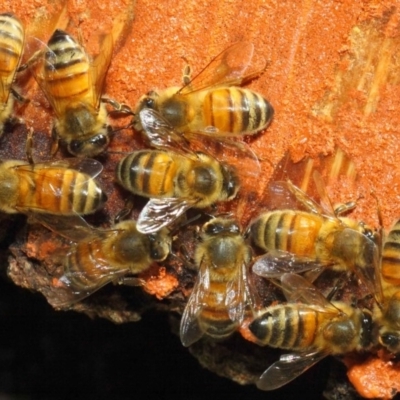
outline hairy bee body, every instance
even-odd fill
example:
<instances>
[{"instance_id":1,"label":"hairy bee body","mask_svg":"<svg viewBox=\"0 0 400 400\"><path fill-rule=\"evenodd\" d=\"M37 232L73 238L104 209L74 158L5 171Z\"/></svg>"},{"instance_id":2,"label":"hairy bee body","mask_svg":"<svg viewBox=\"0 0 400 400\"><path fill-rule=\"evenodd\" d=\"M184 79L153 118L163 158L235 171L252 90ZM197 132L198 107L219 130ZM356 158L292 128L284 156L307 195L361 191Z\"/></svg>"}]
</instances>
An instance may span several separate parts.
<instances>
[{"instance_id":1,"label":"hairy bee body","mask_svg":"<svg viewBox=\"0 0 400 400\"><path fill-rule=\"evenodd\" d=\"M143 150L132 153L120 161L117 168L117 180L128 190L138 195L151 198L173 198L192 199L196 201L196 207L206 207L218 201L229 200L235 196L239 188L239 182L233 167L220 163L211 157L201 153L197 153L198 158L188 158L172 152Z\"/></svg>"},{"instance_id":2,"label":"hairy bee body","mask_svg":"<svg viewBox=\"0 0 400 400\"><path fill-rule=\"evenodd\" d=\"M14 97L10 95L12 86L16 72L20 63L24 45L24 28L20 20L11 13L0 14L0 134L3 130L4 124L9 118L11 114L14 102Z\"/></svg>"},{"instance_id":3,"label":"hairy bee body","mask_svg":"<svg viewBox=\"0 0 400 400\"><path fill-rule=\"evenodd\" d=\"M199 339L204 334L216 339L223 339L229 336L240 326L244 319L246 307L252 306L247 279L247 267L251 259L251 249L245 242L236 223L229 219L216 218L204 225L201 243L197 246L195 254L195 261L199 270L199 274L183 315L180 330L182 343L187 347Z\"/></svg>"},{"instance_id":4,"label":"hairy bee body","mask_svg":"<svg viewBox=\"0 0 400 400\"><path fill-rule=\"evenodd\" d=\"M390 231L383 245L380 269L376 284L376 292L377 304L374 309L374 320L378 327L378 341L390 351L395 354L400 353L400 221L397 221Z\"/></svg>"},{"instance_id":5,"label":"hairy bee body","mask_svg":"<svg viewBox=\"0 0 400 400\"><path fill-rule=\"evenodd\" d=\"M366 245L369 239L364 234L369 230L366 226L348 218L331 218L323 215L297 210L276 210L270 212L262 213L252 224L250 228L250 234L253 241L256 245L267 252L276 250L290 253L300 258L304 258L325 264L329 264L338 269L354 268L356 266L372 264L372 256L370 247Z\"/></svg>"},{"instance_id":6,"label":"hairy bee body","mask_svg":"<svg viewBox=\"0 0 400 400\"><path fill-rule=\"evenodd\" d=\"M332 302L338 310L336 315L317 307L300 303L292 304L281 304L270 307L259 317L250 324L249 328L254 335L263 345L295 351L306 351L313 350L333 355L345 353L365 348L369 343L369 328L370 320L362 311L342 302Z\"/></svg>"},{"instance_id":7,"label":"hairy bee body","mask_svg":"<svg viewBox=\"0 0 400 400\"><path fill-rule=\"evenodd\" d=\"M114 278L128 273L137 274L147 269L154 261L162 261L168 256L171 240L166 229L152 235L144 235L137 231L135 221L129 220L115 225L111 231L104 231L98 230L91 236L74 244L66 257L64 265L65 267L64 276L61 280L67 282L69 287L75 292L90 293L113 280Z\"/></svg>"},{"instance_id":8,"label":"hairy bee body","mask_svg":"<svg viewBox=\"0 0 400 400\"><path fill-rule=\"evenodd\" d=\"M138 114L142 108L151 108L158 112L179 132L193 132L202 131L229 133L236 135L252 134L267 128L272 118L273 110L269 102L256 92L246 89L226 86L184 94L179 93L179 88L170 88L143 98L137 109ZM137 129L141 129L140 124Z\"/></svg>"},{"instance_id":9,"label":"hairy bee body","mask_svg":"<svg viewBox=\"0 0 400 400\"><path fill-rule=\"evenodd\" d=\"M101 100L103 82L111 59L113 45L111 36L106 36L100 54L95 60L91 60L85 49L69 34L61 30L56 30L48 42L47 47L42 53L39 59L34 65L33 72L38 82L50 103L56 115L53 130L54 138L65 142L70 153L79 156L94 156L99 154L105 149L109 142L109 136L110 130L107 124L107 111L105 105Z\"/></svg>"},{"instance_id":10,"label":"hairy bee body","mask_svg":"<svg viewBox=\"0 0 400 400\"><path fill-rule=\"evenodd\" d=\"M65 215L84 214L93 213L101 207L107 199L105 194L97 183L90 175L57 163L39 164L30 165L22 161L8 160L0 163L0 210L7 213L29 212L36 212Z\"/></svg>"}]
</instances>

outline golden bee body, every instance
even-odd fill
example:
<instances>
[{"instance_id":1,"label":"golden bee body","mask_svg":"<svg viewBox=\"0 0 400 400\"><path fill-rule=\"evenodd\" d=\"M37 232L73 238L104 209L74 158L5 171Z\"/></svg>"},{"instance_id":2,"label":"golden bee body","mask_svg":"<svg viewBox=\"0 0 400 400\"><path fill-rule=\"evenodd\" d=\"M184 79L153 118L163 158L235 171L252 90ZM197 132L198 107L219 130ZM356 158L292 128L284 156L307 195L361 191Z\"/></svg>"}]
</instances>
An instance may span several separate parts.
<instances>
[{"instance_id":1,"label":"golden bee body","mask_svg":"<svg viewBox=\"0 0 400 400\"><path fill-rule=\"evenodd\" d=\"M198 246L195 253L195 261L199 271L197 279L183 314L181 322L180 333L182 343L187 347L201 338L204 334L217 339L224 339L233 333L242 324L246 309L253 304L248 284L247 271L248 265L251 260L251 249L244 241L237 223L229 219L216 218L203 226L202 241Z\"/></svg>"},{"instance_id":2,"label":"golden bee body","mask_svg":"<svg viewBox=\"0 0 400 400\"><path fill-rule=\"evenodd\" d=\"M46 48L33 65L32 71L39 85L49 101L56 116L53 129L53 135L56 140L60 139L66 143L69 152L77 156L85 156L89 157L97 155L104 151L109 142L109 127L107 123L107 112L105 104L101 102L101 97L105 76L110 63L113 46L113 40L111 35L107 35L104 41L99 55L92 61L84 48L72 36L61 30L56 30L49 40Z\"/></svg>"},{"instance_id":3,"label":"golden bee body","mask_svg":"<svg viewBox=\"0 0 400 400\"><path fill-rule=\"evenodd\" d=\"M336 301L331 303L310 283L299 275L288 273L281 276L281 284L289 303L271 306L259 312L259 316L250 323L249 328L259 344L293 351L294 353L284 355L264 372L257 383L258 388L265 390L272 390L285 385L327 355L336 355L368 349L372 344L372 320L370 312L361 310L343 302Z\"/></svg>"},{"instance_id":4,"label":"golden bee body","mask_svg":"<svg viewBox=\"0 0 400 400\"><path fill-rule=\"evenodd\" d=\"M267 252L292 254L294 258L298 257L299 260L313 262L343 270L349 269L353 270L357 267L372 265L373 259L374 243L370 240L368 235L370 231L368 227L352 219L343 217L333 218L319 214L298 210L276 210L270 212L266 212L257 217L250 227L250 234L253 241L257 246Z\"/></svg>"},{"instance_id":5,"label":"golden bee body","mask_svg":"<svg viewBox=\"0 0 400 400\"><path fill-rule=\"evenodd\" d=\"M151 199L144 208L138 222L139 230L145 233L152 232L146 229L147 224L158 229L175 219L190 207L204 208L218 201L225 201L234 198L239 188L239 181L234 168L202 153L197 153L196 157L186 157L177 153L151 150L141 150L130 154L119 162L116 173L117 181L128 190L135 194L146 197Z\"/></svg>"},{"instance_id":6,"label":"golden bee body","mask_svg":"<svg viewBox=\"0 0 400 400\"><path fill-rule=\"evenodd\" d=\"M17 69L18 69L23 51L24 45L24 27L19 19L11 13L0 14L0 133L3 133L4 124L9 118L12 112L14 102L14 98L11 91Z\"/></svg>"},{"instance_id":7,"label":"golden bee body","mask_svg":"<svg viewBox=\"0 0 400 400\"><path fill-rule=\"evenodd\" d=\"M395 354L400 354L400 221L397 221L389 232L383 244L380 269L378 271L378 275L375 280L375 297L377 301L374 311L374 320L378 328L378 341L392 353Z\"/></svg>"},{"instance_id":8,"label":"golden bee body","mask_svg":"<svg viewBox=\"0 0 400 400\"><path fill-rule=\"evenodd\" d=\"M238 87L243 81L250 80L261 72L245 75L245 71L249 65L253 54L254 46L248 42L239 42L226 49L209 63L198 75L181 87L171 87L159 92L151 92L140 99L135 111L136 116L145 108L154 110L167 120L176 131L183 133L197 132L209 134L238 136L243 135L253 134L264 129L270 124L274 112L271 104L258 93L250 90ZM136 130L143 130L140 121L136 119L135 124Z\"/></svg>"},{"instance_id":9,"label":"golden bee body","mask_svg":"<svg viewBox=\"0 0 400 400\"><path fill-rule=\"evenodd\" d=\"M97 175L102 169L101 164L94 160L87 159L75 164L70 160L30 165L23 161L13 160L4 161L0 163L0 210L7 213L24 213L28 212L57 214L62 215L87 214L93 213L103 205L107 197L93 177ZM80 170L73 168L77 166Z\"/></svg>"}]
</instances>

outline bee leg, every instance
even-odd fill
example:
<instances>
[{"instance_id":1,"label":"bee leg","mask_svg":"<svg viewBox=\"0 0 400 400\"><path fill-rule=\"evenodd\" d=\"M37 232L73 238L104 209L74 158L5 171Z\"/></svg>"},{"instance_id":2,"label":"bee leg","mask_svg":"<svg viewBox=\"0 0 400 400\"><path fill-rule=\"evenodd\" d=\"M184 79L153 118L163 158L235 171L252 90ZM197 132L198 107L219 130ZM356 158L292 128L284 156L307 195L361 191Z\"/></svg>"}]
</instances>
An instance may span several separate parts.
<instances>
[{"instance_id":1,"label":"bee leg","mask_svg":"<svg viewBox=\"0 0 400 400\"><path fill-rule=\"evenodd\" d=\"M146 282L142 279L135 277L123 277L116 279L113 283L118 285L137 286L143 286L145 283Z\"/></svg>"},{"instance_id":2,"label":"bee leg","mask_svg":"<svg viewBox=\"0 0 400 400\"><path fill-rule=\"evenodd\" d=\"M326 297L328 301L332 301L333 297L336 296L339 291L342 291L347 282L351 279L351 273L350 271L346 271L341 274L341 276L337 278L335 284L330 291Z\"/></svg>"},{"instance_id":3,"label":"bee leg","mask_svg":"<svg viewBox=\"0 0 400 400\"><path fill-rule=\"evenodd\" d=\"M10 91L16 100L21 103L26 103L30 102L30 99L28 99L23 96L19 93L13 88L11 87Z\"/></svg>"},{"instance_id":4,"label":"bee leg","mask_svg":"<svg viewBox=\"0 0 400 400\"><path fill-rule=\"evenodd\" d=\"M32 152L33 154L33 128L29 128L28 130L26 143L25 145L25 149L26 157L30 165L34 164L33 157Z\"/></svg>"},{"instance_id":5,"label":"bee leg","mask_svg":"<svg viewBox=\"0 0 400 400\"><path fill-rule=\"evenodd\" d=\"M43 54L43 50L37 50L32 56L32 57L27 60L26 63L23 64L19 66L16 72L19 73L24 71L28 68L40 58Z\"/></svg>"},{"instance_id":6,"label":"bee leg","mask_svg":"<svg viewBox=\"0 0 400 400\"><path fill-rule=\"evenodd\" d=\"M101 100L104 103L109 104L115 109L109 113L121 113L125 114L134 115L133 111L128 105L124 103L120 103L115 100L107 98L102 97Z\"/></svg>"},{"instance_id":7,"label":"bee leg","mask_svg":"<svg viewBox=\"0 0 400 400\"><path fill-rule=\"evenodd\" d=\"M132 211L134 204L132 199L127 199L129 200L126 200L124 208L118 212L114 218L114 224L116 224L127 217Z\"/></svg>"},{"instance_id":8,"label":"bee leg","mask_svg":"<svg viewBox=\"0 0 400 400\"><path fill-rule=\"evenodd\" d=\"M58 133L55 127L53 125L52 132L52 138L51 155L53 156L57 153L59 146L59 138Z\"/></svg>"}]
</instances>

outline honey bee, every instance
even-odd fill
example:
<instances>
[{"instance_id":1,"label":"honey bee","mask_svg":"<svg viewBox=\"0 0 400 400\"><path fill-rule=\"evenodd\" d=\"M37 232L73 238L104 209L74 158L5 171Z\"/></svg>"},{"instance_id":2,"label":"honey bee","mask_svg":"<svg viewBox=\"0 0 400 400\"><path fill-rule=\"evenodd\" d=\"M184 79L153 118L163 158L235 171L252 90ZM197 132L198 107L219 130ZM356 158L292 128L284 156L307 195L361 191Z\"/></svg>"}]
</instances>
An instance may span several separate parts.
<instances>
[{"instance_id":1,"label":"honey bee","mask_svg":"<svg viewBox=\"0 0 400 400\"><path fill-rule=\"evenodd\" d=\"M242 324L247 308L255 303L249 286L248 275L248 266L251 259L251 249L245 242L237 223L231 219L215 218L203 226L202 231L201 242L197 247L195 253L195 262L198 269L198 276L184 311L180 327L180 337L184 346L189 346L201 338L204 334L217 339L224 339L233 333Z\"/></svg>"},{"instance_id":2,"label":"honey bee","mask_svg":"<svg viewBox=\"0 0 400 400\"><path fill-rule=\"evenodd\" d=\"M38 83L56 115L52 132L54 141L53 152L56 152L59 139L67 145L67 149L72 155L91 157L100 154L109 144L111 129L107 122L107 111L105 105L106 101L117 109L123 107L116 102L101 97L106 73L110 64L113 48L113 38L111 33L105 36L99 55L92 61L85 49L67 33L61 30L56 30L49 40L46 48L34 54L28 63Z\"/></svg>"},{"instance_id":3,"label":"honey bee","mask_svg":"<svg viewBox=\"0 0 400 400\"><path fill-rule=\"evenodd\" d=\"M372 319L369 311L357 309L343 302L330 302L310 283L302 277L295 274L284 274L281 278L282 287L289 303L271 306L261 312L259 316L250 323L249 328L260 344L293 351L293 353L283 355L262 374L257 383L258 388L265 390L274 390L290 382L327 355L340 355L355 351L367 350L371 346L372 340Z\"/></svg>"},{"instance_id":4,"label":"honey bee","mask_svg":"<svg viewBox=\"0 0 400 400\"><path fill-rule=\"evenodd\" d=\"M5 122L9 119L13 108L14 98L21 99L20 95L12 88L14 80L15 74L19 66L24 46L24 28L21 22L17 17L10 13L0 14L0 134L2 134Z\"/></svg>"},{"instance_id":5,"label":"honey bee","mask_svg":"<svg viewBox=\"0 0 400 400\"><path fill-rule=\"evenodd\" d=\"M397 221L390 231L383 245L380 269L378 272L378 278L374 281L375 285L375 293L376 303L373 315L378 331L378 339L379 343L386 347L391 353L400 354L400 258L400 221Z\"/></svg>"},{"instance_id":6,"label":"honey bee","mask_svg":"<svg viewBox=\"0 0 400 400\"><path fill-rule=\"evenodd\" d=\"M142 109L152 109L171 124L178 133L200 133L204 135L229 136L238 136L254 134L264 129L270 124L274 112L270 103L259 94L253 91L236 87L258 76L260 71L244 75L252 59L254 48L253 44L248 42L238 42L225 50L217 56L195 77L191 81L185 73L183 87L171 87L159 92L151 92L140 99L135 111L135 115L139 115ZM136 130L142 131L143 127L140 119L136 118L134 122Z\"/></svg>"},{"instance_id":7,"label":"honey bee","mask_svg":"<svg viewBox=\"0 0 400 400\"><path fill-rule=\"evenodd\" d=\"M167 229L163 229L154 234L146 235L137 231L135 221L128 220L117 223L112 229L104 230L95 228L86 223L84 219L78 216L63 218L57 218L52 215L35 215L34 220L60 235L74 242L63 259L64 271L57 285L61 289L53 296L52 305L60 307L67 306L88 296L108 283L115 282L129 274L138 274L149 268L152 263L165 260L170 253L171 238ZM140 279L135 279L134 284L140 284Z\"/></svg>"},{"instance_id":8,"label":"honey bee","mask_svg":"<svg viewBox=\"0 0 400 400\"><path fill-rule=\"evenodd\" d=\"M102 170L102 166L98 161L90 159L67 159L59 161L31 164L17 160L6 160L0 162L0 211L7 213L45 213L61 215L88 214L93 213L101 207L107 199L106 195L94 179Z\"/></svg>"},{"instance_id":9,"label":"honey bee","mask_svg":"<svg viewBox=\"0 0 400 400\"><path fill-rule=\"evenodd\" d=\"M314 269L321 272L323 268L329 268L354 272L367 286L371 293L374 289L371 280L375 273L379 260L379 234L369 226L349 218L340 216L341 213L347 211L353 204L329 212L318 205L303 192L289 181L288 183L281 183L271 186L282 192L288 188L309 211L294 209L276 210L262 213L250 224L249 233L251 238L255 245L267 252L254 263L253 270L256 274L269 278L276 278L286 272L293 272L298 273Z\"/></svg>"},{"instance_id":10,"label":"honey bee","mask_svg":"<svg viewBox=\"0 0 400 400\"><path fill-rule=\"evenodd\" d=\"M138 219L138 230L143 233L152 233L170 224L187 210L192 207L201 208L207 207L219 201L225 201L233 199L239 190L239 178L234 167L220 162L205 154L199 152L192 156L183 156L177 153L154 150L140 150L132 153L121 160L117 166L116 179L125 188L133 193L150 199L142 211Z\"/></svg>"}]
</instances>

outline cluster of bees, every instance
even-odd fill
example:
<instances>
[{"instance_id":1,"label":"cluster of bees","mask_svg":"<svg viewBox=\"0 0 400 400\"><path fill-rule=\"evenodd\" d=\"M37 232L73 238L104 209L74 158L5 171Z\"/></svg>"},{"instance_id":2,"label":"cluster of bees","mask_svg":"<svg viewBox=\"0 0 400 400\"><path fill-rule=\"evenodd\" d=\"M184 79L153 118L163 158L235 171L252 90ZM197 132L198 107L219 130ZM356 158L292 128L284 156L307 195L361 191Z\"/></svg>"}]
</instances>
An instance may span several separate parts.
<instances>
[{"instance_id":1,"label":"cluster of bees","mask_svg":"<svg viewBox=\"0 0 400 400\"><path fill-rule=\"evenodd\" d=\"M241 139L266 129L273 118L273 107L259 93L239 87L245 82L258 76L263 70L247 73L253 54L253 45L248 42L236 43L217 56L192 80L189 68L185 71L182 87L173 87L143 96L134 110L128 106L103 97L102 88L113 50L112 34L105 36L99 56L91 59L81 44L64 31L56 30L47 43L20 66L24 43L24 27L13 14L0 14L0 130L12 116L14 99L21 100L13 85L17 74L28 69L32 73L50 104L55 116L52 133L54 153L59 144L75 157L51 162L37 163L14 160L2 161L0 165L0 210L6 213L21 213L73 242L64 259L64 271L58 282L69 294L67 305L84 298L107 283L145 271L154 262L164 262L171 254L172 230L185 224L185 213L189 208L202 209L236 198L250 168L239 168L240 163L254 166L257 175L258 158ZM382 345L395 355L400 351L400 227L397 223L384 241L382 229L377 230L343 215L353 208L354 203L332 208L320 175L316 171L312 176L322 199L319 204L290 180L288 168L285 179L271 182L269 190L280 206L256 216L244 233L232 215L213 217L203 225L193 259L197 277L181 319L180 334L183 345L188 347L205 335L220 340L229 336L248 321L248 328L256 343L291 351L269 367L259 379L260 389L271 390L286 384L326 355L341 355ZM103 206L108 198L95 179L101 172L102 164L93 158L105 152L110 140L107 104L116 111L131 115L133 129L142 133L152 149L138 150L122 158L116 167L115 180L129 192L149 199L136 221L121 218L130 212L123 209L112 229L101 229L90 226L81 215L93 214ZM354 274L374 299L372 310L332 299L337 290L325 296L314 283L326 268ZM265 306L259 299L252 281L253 274L269 279L282 291L288 302ZM226 162L222 148L238 155L236 163ZM253 245L261 255L253 257Z\"/></svg>"}]
</instances>

